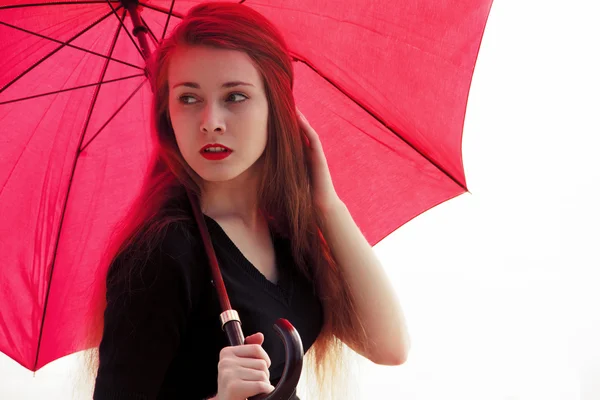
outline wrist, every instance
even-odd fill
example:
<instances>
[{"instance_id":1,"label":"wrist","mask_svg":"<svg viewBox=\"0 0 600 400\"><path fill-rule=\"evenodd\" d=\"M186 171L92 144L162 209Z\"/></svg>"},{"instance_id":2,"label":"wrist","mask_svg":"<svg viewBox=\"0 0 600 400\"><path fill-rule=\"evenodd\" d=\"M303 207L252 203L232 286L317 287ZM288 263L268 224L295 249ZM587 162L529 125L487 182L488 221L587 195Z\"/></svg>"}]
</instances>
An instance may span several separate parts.
<instances>
[{"instance_id":1,"label":"wrist","mask_svg":"<svg viewBox=\"0 0 600 400\"><path fill-rule=\"evenodd\" d=\"M318 204L317 206L321 212L321 213L326 214L330 213L331 212L336 212L337 210L347 208L345 204L339 197L335 197L330 199L325 202Z\"/></svg>"}]
</instances>

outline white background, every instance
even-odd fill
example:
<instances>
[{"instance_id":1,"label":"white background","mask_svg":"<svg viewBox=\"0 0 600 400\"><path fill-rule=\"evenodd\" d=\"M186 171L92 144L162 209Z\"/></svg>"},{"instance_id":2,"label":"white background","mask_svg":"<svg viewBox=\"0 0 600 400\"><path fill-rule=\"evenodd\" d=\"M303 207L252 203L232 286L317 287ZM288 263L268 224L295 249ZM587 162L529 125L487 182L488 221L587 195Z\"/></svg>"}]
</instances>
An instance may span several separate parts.
<instances>
[{"instance_id":1,"label":"white background","mask_svg":"<svg viewBox=\"0 0 600 400\"><path fill-rule=\"evenodd\" d=\"M600 76L600 6L596 0L496 0L491 10L471 88L464 131L463 152L469 193L455 198L415 218L375 247L397 290L407 318L413 344L407 363L397 367L383 367L360 358L361 372L356 399L459 400L595 400L600 399L600 188ZM0 399L69 399L74 370L79 367L77 355L62 358L33 374L0 353Z\"/></svg>"}]
</instances>

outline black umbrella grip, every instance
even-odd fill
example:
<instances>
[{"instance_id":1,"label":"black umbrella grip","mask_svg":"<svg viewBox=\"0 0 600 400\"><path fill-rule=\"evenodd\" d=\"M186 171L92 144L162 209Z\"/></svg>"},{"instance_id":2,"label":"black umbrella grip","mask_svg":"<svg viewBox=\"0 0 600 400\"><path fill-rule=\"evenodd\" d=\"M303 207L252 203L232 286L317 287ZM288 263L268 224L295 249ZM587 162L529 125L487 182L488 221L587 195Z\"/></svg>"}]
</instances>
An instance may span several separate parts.
<instances>
[{"instance_id":1,"label":"black umbrella grip","mask_svg":"<svg viewBox=\"0 0 600 400\"><path fill-rule=\"evenodd\" d=\"M248 398L248 400L289 400L295 390L299 380L302 370L304 350L301 339L297 331L289 321L280 317L272 327L277 333L283 342L285 350L285 363L282 375L275 389L270 394L261 394ZM235 346L244 344L244 335L242 331L240 321L232 320L225 324L223 328L226 333L231 346Z\"/></svg>"}]
</instances>

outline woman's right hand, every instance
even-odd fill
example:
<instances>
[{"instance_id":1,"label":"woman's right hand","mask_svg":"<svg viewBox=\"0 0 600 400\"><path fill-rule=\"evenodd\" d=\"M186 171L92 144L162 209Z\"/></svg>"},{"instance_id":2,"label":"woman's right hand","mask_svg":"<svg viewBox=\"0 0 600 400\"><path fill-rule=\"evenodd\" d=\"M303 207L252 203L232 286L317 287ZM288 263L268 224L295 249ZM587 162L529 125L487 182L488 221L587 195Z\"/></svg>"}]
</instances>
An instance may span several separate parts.
<instances>
[{"instance_id":1,"label":"woman's right hand","mask_svg":"<svg viewBox=\"0 0 600 400\"><path fill-rule=\"evenodd\" d=\"M264 335L260 332L246 337L244 345L224 347L220 353L220 360L218 366L218 392L216 398L218 400L245 400L250 397L263 393L271 393L275 388L270 383L270 376L268 368L270 367L271 361L267 353L261 346L264 340Z\"/></svg>"}]
</instances>

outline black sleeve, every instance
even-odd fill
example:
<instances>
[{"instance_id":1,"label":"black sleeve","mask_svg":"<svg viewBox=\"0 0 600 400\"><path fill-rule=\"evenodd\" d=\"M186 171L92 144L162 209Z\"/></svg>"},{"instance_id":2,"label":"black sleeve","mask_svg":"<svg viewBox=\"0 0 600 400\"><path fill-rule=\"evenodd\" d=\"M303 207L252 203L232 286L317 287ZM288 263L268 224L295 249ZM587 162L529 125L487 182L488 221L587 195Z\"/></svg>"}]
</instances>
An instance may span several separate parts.
<instances>
[{"instance_id":1,"label":"black sleeve","mask_svg":"<svg viewBox=\"0 0 600 400\"><path fill-rule=\"evenodd\" d=\"M149 259L132 269L131 259L125 255L116 259L107 274L107 290L106 294L107 306L104 313L104 327L102 339L99 348L99 366L93 396L93 400L124 399L149 400L156 398L168 368L175 355L186 327L192 306L192 298L190 292L190 277L180 256L185 250L186 241L176 228L169 227L164 237L151 253Z\"/></svg>"}]
</instances>

